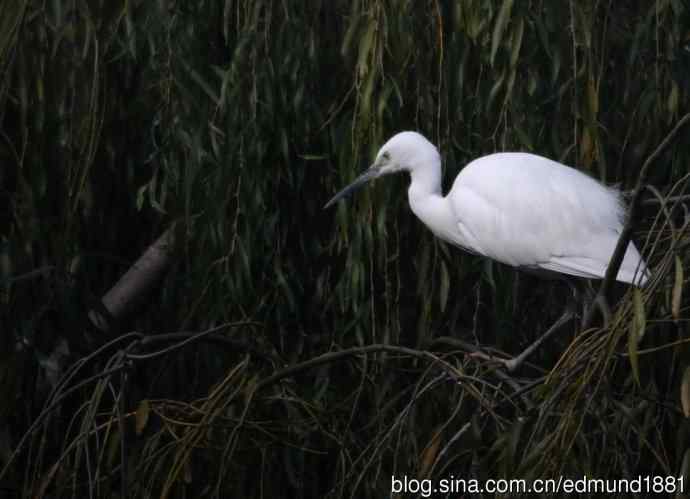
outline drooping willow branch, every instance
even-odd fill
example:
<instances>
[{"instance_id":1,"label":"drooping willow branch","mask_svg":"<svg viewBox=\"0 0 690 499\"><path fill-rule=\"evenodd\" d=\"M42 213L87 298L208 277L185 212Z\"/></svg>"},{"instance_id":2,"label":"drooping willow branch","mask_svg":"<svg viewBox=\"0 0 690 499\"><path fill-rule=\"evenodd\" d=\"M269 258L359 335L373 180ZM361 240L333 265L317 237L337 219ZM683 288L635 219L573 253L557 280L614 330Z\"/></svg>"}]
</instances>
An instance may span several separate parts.
<instances>
[{"instance_id":1,"label":"drooping willow branch","mask_svg":"<svg viewBox=\"0 0 690 499\"><path fill-rule=\"evenodd\" d=\"M596 296L595 301L606 303L612 284L617 276L632 235L642 204L641 199L647 180L650 166L671 143L678 133L690 120L690 112L681 118L653 152L647 158L641 168L628 210L626 222L620 236ZM584 330L589 328L592 324L597 308L593 306L588 309L582 324Z\"/></svg>"}]
</instances>

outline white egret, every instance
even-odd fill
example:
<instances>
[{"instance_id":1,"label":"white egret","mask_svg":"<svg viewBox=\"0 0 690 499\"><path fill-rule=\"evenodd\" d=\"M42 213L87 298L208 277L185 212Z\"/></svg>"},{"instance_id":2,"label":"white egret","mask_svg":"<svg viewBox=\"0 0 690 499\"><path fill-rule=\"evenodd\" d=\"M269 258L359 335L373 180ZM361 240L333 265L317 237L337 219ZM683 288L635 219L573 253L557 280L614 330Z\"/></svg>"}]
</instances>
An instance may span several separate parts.
<instances>
[{"instance_id":1,"label":"white egret","mask_svg":"<svg viewBox=\"0 0 690 499\"><path fill-rule=\"evenodd\" d=\"M384 175L407 171L411 178L407 196L412 211L436 236L453 245L514 267L565 274L594 279L603 278L623 226L625 211L620 192L575 169L534 154L513 152L491 154L472 161L458 174L448 194L443 197L441 161L437 148L418 132L406 131L395 135L381 147L372 166L328 202L326 208L371 180ZM617 281L643 286L650 274L635 245L630 242L617 275ZM543 339L522 354L505 365L514 369ZM548 335L572 316L567 312L543 337Z\"/></svg>"}]
</instances>

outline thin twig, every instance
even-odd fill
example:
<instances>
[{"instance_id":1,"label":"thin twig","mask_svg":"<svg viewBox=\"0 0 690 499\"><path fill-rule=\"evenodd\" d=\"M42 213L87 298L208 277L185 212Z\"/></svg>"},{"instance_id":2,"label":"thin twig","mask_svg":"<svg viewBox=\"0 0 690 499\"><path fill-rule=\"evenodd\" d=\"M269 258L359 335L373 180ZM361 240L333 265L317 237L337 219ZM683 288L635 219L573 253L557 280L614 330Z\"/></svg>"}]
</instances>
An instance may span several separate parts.
<instances>
[{"instance_id":1,"label":"thin twig","mask_svg":"<svg viewBox=\"0 0 690 499\"><path fill-rule=\"evenodd\" d=\"M681 202L690 201L690 195L679 195L677 196L670 196L665 198L659 199L655 197L646 199L641 203L644 205L657 205L666 203Z\"/></svg>"},{"instance_id":2,"label":"thin twig","mask_svg":"<svg viewBox=\"0 0 690 499\"><path fill-rule=\"evenodd\" d=\"M260 326L263 324L253 321L240 321L242 322L226 323L222 324L197 333L192 333L182 332L166 334L145 336L135 344L132 348L128 348L126 355L127 359L140 360L145 360L161 356L182 348L189 344L226 328L236 328L248 326ZM178 341L168 347L153 352L143 353L132 353L140 347L157 343L174 341L182 338L182 341Z\"/></svg>"},{"instance_id":3,"label":"thin twig","mask_svg":"<svg viewBox=\"0 0 690 499\"><path fill-rule=\"evenodd\" d=\"M534 405L530 399L526 397L524 388L514 377L498 368L493 371L496 376L510 386L516 392L510 396L511 400L515 395L520 395L523 401L528 409L533 409ZM437 345L446 345L466 350L476 355L477 354L481 355L485 353L483 350L473 344L456 338L442 336L434 339L431 343L430 347L432 348Z\"/></svg>"},{"instance_id":4,"label":"thin twig","mask_svg":"<svg viewBox=\"0 0 690 499\"><path fill-rule=\"evenodd\" d=\"M459 378L463 376L460 373L446 362L431 352L399 346L379 344L374 344L361 347L356 347L334 352L330 352L308 360L304 362L287 367L269 376L258 383L256 387L257 392L268 386L269 386L282 379L313 368L320 365L355 356L383 351L427 359L440 364L452 373L454 377Z\"/></svg>"}]
</instances>

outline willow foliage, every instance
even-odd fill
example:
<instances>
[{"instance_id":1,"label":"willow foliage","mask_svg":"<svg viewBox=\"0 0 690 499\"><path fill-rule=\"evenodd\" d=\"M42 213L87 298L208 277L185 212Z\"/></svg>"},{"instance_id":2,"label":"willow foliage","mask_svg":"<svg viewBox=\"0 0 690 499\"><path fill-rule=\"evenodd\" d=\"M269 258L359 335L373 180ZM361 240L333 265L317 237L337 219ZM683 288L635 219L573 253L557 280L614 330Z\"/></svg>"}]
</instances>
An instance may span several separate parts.
<instances>
[{"instance_id":1,"label":"willow foliage","mask_svg":"<svg viewBox=\"0 0 690 499\"><path fill-rule=\"evenodd\" d=\"M439 146L444 158L446 185L471 158L499 150L528 150L575 166L604 181L633 189L642 165L690 107L690 7L680 0L642 2L470 0L448 2L399 0L277 2L258 0L41 2L20 0L3 3L0 23L0 385L0 490L28 497L182 497L380 497L391 493L391 478L514 478L688 476L690 395L688 340L688 186L690 127L683 128L653 164L636 238L655 275L642 293L617 286L611 324L584 331L573 325L516 377L475 352L513 354L560 314L569 290L464 253L436 240L408 211L403 178L379 184L329 212L321 209L327 198L364 168L384 139L403 129L420 130ZM172 266L157 287L108 335L93 326L88 313L150 243L172 225L176 227Z\"/></svg>"}]
</instances>

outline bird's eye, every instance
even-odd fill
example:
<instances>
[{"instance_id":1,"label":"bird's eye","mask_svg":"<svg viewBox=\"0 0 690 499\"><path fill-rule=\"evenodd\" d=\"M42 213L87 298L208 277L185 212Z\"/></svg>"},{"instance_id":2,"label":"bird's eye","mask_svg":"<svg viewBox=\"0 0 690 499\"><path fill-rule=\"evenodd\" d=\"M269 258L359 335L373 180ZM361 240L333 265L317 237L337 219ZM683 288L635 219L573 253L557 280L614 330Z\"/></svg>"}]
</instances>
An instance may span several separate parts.
<instances>
[{"instance_id":1,"label":"bird's eye","mask_svg":"<svg viewBox=\"0 0 690 499\"><path fill-rule=\"evenodd\" d=\"M383 159L388 160L390 159L390 155L388 151L384 151L382 154Z\"/></svg>"}]
</instances>

